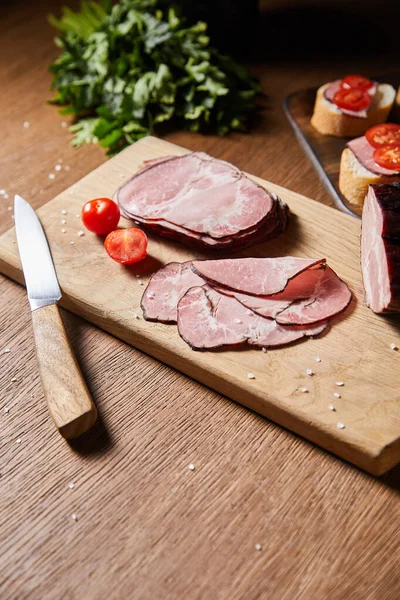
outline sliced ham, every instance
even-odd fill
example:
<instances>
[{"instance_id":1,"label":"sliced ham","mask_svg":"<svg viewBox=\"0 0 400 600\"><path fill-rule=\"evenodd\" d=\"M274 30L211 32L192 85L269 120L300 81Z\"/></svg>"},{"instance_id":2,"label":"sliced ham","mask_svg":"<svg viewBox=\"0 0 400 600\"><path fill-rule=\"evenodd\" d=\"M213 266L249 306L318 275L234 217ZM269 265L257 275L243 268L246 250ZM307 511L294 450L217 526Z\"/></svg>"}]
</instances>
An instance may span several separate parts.
<instances>
[{"instance_id":1,"label":"sliced ham","mask_svg":"<svg viewBox=\"0 0 400 600\"><path fill-rule=\"evenodd\" d=\"M274 318L277 323L284 325L305 325L322 321L344 310L351 300L351 293L348 287L336 274L331 268L322 264L304 271L289 281L283 292L272 296L257 296L228 291L224 288L217 288L221 293L230 294L246 307L264 317Z\"/></svg>"},{"instance_id":2,"label":"sliced ham","mask_svg":"<svg viewBox=\"0 0 400 600\"><path fill-rule=\"evenodd\" d=\"M191 270L191 261L182 263L174 262L168 264L154 274L150 280L142 297L141 306L145 320L149 320L165 322L176 322L177 316L177 306L180 299L191 287L203 285L204 281Z\"/></svg>"},{"instance_id":3,"label":"sliced ham","mask_svg":"<svg viewBox=\"0 0 400 600\"><path fill-rule=\"evenodd\" d=\"M214 286L224 287L241 293L262 296L268 296L280 293L285 289L289 281L304 271L318 265L325 264L325 259L305 259L288 256L276 258L247 258L212 260L192 260L192 269L201 277Z\"/></svg>"},{"instance_id":4,"label":"sliced ham","mask_svg":"<svg viewBox=\"0 0 400 600\"><path fill-rule=\"evenodd\" d=\"M366 303L375 313L392 312L400 312L400 183L370 185L364 205L362 219L361 252L361 261Z\"/></svg>"},{"instance_id":5,"label":"sliced ham","mask_svg":"<svg viewBox=\"0 0 400 600\"><path fill-rule=\"evenodd\" d=\"M265 347L281 346L295 341L307 336L315 336L321 333L327 326L327 322L311 327L281 326L274 320L261 317L248 310L234 298L221 294L208 285L190 288L178 303L178 331L182 338L194 349L213 349L225 346L236 346L246 342L251 345Z\"/></svg>"},{"instance_id":6,"label":"sliced ham","mask_svg":"<svg viewBox=\"0 0 400 600\"><path fill-rule=\"evenodd\" d=\"M123 215L139 222L156 232L183 241L187 239L190 243L216 250L235 247L241 248L270 239L283 231L287 222L287 207L276 195L257 184L232 165L224 161L214 159L201 152L197 152L178 157L162 157L147 164L129 181L119 188L115 196Z\"/></svg>"},{"instance_id":7,"label":"sliced ham","mask_svg":"<svg viewBox=\"0 0 400 600\"><path fill-rule=\"evenodd\" d=\"M352 140L347 143L347 147L352 151L360 164L371 172L377 175L399 177L400 172L395 170L385 168L378 165L373 158L375 148L371 146L365 136L361 136Z\"/></svg>"},{"instance_id":8,"label":"sliced ham","mask_svg":"<svg viewBox=\"0 0 400 600\"><path fill-rule=\"evenodd\" d=\"M366 118L368 115L368 111L371 106L364 109L358 111L354 111L342 108L337 106L334 102L334 97L337 91L341 90L341 80L335 80L325 89L324 94L325 99L335 105L342 113L347 115L352 116L359 118ZM371 97L371 104L376 93L378 88L378 83L375 82L373 87L368 90L368 93Z\"/></svg>"}]
</instances>

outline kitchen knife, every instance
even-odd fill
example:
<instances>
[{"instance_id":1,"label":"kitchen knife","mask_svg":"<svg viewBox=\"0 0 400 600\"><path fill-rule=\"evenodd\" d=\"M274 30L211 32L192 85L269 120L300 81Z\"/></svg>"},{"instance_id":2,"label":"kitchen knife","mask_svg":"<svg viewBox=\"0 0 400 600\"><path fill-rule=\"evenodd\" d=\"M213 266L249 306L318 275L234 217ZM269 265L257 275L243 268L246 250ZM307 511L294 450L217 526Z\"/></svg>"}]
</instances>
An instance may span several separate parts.
<instances>
[{"instance_id":1,"label":"kitchen knife","mask_svg":"<svg viewBox=\"0 0 400 600\"><path fill-rule=\"evenodd\" d=\"M14 215L18 247L26 284L31 311L37 359L44 393L52 417L61 435L67 439L78 437L90 428L96 420L97 412L73 352L69 344L63 324L59 314L57 303L62 296L46 237L41 224L34 210L22 197L16 195L14 201Z\"/></svg>"}]
</instances>

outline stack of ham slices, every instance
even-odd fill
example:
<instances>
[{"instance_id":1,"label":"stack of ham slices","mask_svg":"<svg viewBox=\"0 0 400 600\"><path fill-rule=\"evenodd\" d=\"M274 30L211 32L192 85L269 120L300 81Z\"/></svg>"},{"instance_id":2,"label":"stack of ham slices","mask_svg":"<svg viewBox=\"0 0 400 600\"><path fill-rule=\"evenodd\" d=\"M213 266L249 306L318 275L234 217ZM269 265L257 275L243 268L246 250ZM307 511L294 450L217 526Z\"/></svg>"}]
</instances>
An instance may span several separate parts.
<instances>
[{"instance_id":1,"label":"stack of ham slices","mask_svg":"<svg viewBox=\"0 0 400 600\"><path fill-rule=\"evenodd\" d=\"M167 156L149 161L126 183L119 188L114 197L125 217L132 219L154 232L181 242L210 250L220 251L244 248L274 238L286 228L288 207L273 193L254 182L238 169L227 162L215 159L202 152L195 152L179 157Z\"/></svg>"},{"instance_id":2,"label":"stack of ham slices","mask_svg":"<svg viewBox=\"0 0 400 600\"><path fill-rule=\"evenodd\" d=\"M326 263L325 259L302 259L288 256L277 258L246 258L218 260L195 260L182 263L170 263L153 275L143 295L141 304L145 320L177 322L179 334L194 349L210 349L247 343L253 346L269 347L285 345L306 336L315 336L325 330L331 317L345 309L351 299L351 293L347 286Z\"/></svg>"}]
</instances>

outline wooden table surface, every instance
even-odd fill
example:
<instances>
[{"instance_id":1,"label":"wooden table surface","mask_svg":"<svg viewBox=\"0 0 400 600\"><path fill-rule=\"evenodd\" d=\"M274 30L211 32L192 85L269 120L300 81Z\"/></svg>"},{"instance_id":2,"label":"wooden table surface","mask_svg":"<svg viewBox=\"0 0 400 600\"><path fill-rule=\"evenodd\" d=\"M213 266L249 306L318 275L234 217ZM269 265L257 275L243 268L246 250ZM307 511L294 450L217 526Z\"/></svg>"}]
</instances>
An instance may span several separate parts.
<instances>
[{"instance_id":1,"label":"wooden table surface","mask_svg":"<svg viewBox=\"0 0 400 600\"><path fill-rule=\"evenodd\" d=\"M57 434L44 403L35 360L29 309L24 289L4 278L0 279L0 598L5 599L100 599L104 598L293 600L352 599L394 600L400 597L398 561L400 557L399 514L400 467L377 480L106 334L63 310L62 317L101 416L101 422L85 437L69 446ZM57 55L45 14L62 3L48 0L39 3L19 2L3 4L1 18L0 111L2 139L0 150L0 188L6 188L9 198L0 199L1 233L12 225L11 199L16 191L38 207L107 159L100 147L71 148L69 134L55 108L48 105L50 77L46 67ZM278 53L267 52L251 65L269 98L261 120L252 133L223 138L178 132L168 134L168 140L233 162L243 169L326 203L330 200L296 141L280 107L284 96L292 90L320 83L347 72L365 68L365 60L356 57L351 65L343 57L279 59ZM54 180L48 178L59 158L63 167ZM384 70L376 57L370 69Z\"/></svg>"}]
</instances>

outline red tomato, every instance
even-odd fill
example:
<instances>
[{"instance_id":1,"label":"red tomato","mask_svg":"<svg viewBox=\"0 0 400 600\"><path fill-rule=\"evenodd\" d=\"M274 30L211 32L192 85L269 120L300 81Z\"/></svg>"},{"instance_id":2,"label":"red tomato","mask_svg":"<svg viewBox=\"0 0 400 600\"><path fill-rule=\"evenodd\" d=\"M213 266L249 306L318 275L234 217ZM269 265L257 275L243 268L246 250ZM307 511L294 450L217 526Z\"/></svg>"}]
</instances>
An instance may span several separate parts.
<instances>
[{"instance_id":1,"label":"red tomato","mask_svg":"<svg viewBox=\"0 0 400 600\"><path fill-rule=\"evenodd\" d=\"M384 146L400 146L400 125L392 123L386 123L378 125L372 127L366 131L365 135L370 145L376 148Z\"/></svg>"},{"instance_id":2,"label":"red tomato","mask_svg":"<svg viewBox=\"0 0 400 600\"><path fill-rule=\"evenodd\" d=\"M400 145L396 146L382 146L376 149L375 150L373 156L375 162L380 166L384 168L389 169L396 171L400 171Z\"/></svg>"},{"instance_id":3,"label":"red tomato","mask_svg":"<svg viewBox=\"0 0 400 600\"><path fill-rule=\"evenodd\" d=\"M355 89L360 89L366 91L372 87L373 87L374 83L369 79L360 75L348 75L342 79L341 83L341 87L345 89L349 89L350 88Z\"/></svg>"},{"instance_id":4,"label":"red tomato","mask_svg":"<svg viewBox=\"0 0 400 600\"><path fill-rule=\"evenodd\" d=\"M104 244L106 251L113 260L122 264L131 264L144 259L147 255L147 246L148 242L146 234L141 230L137 228L132 228L128 229L121 229L113 231L107 235Z\"/></svg>"},{"instance_id":5,"label":"red tomato","mask_svg":"<svg viewBox=\"0 0 400 600\"><path fill-rule=\"evenodd\" d=\"M366 92L360 89L354 88L348 89L341 89L335 93L333 100L335 104L341 108L354 111L358 111L368 107L371 101L370 95Z\"/></svg>"},{"instance_id":6,"label":"red tomato","mask_svg":"<svg viewBox=\"0 0 400 600\"><path fill-rule=\"evenodd\" d=\"M106 198L100 198L89 201L82 207L82 222L88 230L99 235L104 235L109 233L117 227L120 217L120 211L118 205L110 199Z\"/></svg>"}]
</instances>

